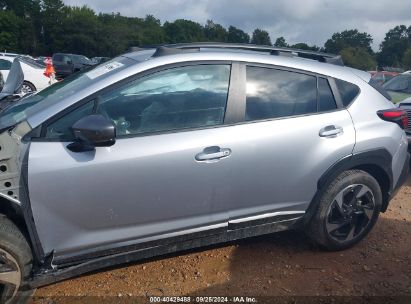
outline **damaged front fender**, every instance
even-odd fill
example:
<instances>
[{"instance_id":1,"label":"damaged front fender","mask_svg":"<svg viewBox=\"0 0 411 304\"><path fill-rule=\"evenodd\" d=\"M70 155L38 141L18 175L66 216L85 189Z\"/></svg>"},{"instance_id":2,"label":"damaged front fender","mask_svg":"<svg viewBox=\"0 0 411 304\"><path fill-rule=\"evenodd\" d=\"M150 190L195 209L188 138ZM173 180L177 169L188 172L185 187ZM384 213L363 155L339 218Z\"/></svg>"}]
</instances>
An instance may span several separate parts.
<instances>
[{"instance_id":1,"label":"damaged front fender","mask_svg":"<svg viewBox=\"0 0 411 304\"><path fill-rule=\"evenodd\" d=\"M21 170L22 158L25 150L25 146L23 146L22 139L24 135L31 131L31 128L27 122L21 122L19 125L12 129L4 132L0 134L0 197L6 199L16 205L21 206L20 198L21 188Z\"/></svg>"}]
</instances>

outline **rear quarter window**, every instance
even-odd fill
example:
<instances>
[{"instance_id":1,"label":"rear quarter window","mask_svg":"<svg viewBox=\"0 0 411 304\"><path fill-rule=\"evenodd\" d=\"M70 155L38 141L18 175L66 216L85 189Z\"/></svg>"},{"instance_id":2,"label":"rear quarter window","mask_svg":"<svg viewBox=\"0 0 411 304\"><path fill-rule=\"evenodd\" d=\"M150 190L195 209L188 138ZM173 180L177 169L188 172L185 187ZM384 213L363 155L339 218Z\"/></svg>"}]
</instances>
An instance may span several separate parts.
<instances>
[{"instance_id":1,"label":"rear quarter window","mask_svg":"<svg viewBox=\"0 0 411 304\"><path fill-rule=\"evenodd\" d=\"M360 88L352 83L337 79L335 79L336 84L342 100L343 105L346 107L350 105L358 95L360 92Z\"/></svg>"}]
</instances>

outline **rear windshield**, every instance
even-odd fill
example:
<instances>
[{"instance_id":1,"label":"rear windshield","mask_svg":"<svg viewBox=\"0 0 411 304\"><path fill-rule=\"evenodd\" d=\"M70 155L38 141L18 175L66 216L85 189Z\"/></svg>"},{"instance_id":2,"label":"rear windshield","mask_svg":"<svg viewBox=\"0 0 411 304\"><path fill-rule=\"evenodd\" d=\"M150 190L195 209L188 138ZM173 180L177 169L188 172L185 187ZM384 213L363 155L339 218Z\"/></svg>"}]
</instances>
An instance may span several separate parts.
<instances>
[{"instance_id":1,"label":"rear windshield","mask_svg":"<svg viewBox=\"0 0 411 304\"><path fill-rule=\"evenodd\" d=\"M118 57L110 61L104 63L95 67L90 68L74 74L59 82L35 94L23 98L12 106L4 110L0 115L0 130L13 126L25 120L30 116L47 108L51 105L75 93L84 89L100 80L105 75L121 70L135 63L133 60L123 57Z\"/></svg>"}]
</instances>

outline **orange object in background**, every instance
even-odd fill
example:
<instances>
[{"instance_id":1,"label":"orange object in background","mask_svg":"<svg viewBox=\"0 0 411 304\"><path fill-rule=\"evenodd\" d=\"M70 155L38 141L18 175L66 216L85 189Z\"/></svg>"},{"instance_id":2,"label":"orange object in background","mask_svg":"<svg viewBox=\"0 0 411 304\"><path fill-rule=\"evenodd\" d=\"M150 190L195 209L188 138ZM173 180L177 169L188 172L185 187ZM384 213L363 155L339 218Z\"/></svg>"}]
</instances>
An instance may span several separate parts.
<instances>
[{"instance_id":1,"label":"orange object in background","mask_svg":"<svg viewBox=\"0 0 411 304\"><path fill-rule=\"evenodd\" d=\"M46 68L44 73L43 73L46 77L51 78L55 73L54 67L53 67L51 58L49 57L44 61L46 64Z\"/></svg>"}]
</instances>

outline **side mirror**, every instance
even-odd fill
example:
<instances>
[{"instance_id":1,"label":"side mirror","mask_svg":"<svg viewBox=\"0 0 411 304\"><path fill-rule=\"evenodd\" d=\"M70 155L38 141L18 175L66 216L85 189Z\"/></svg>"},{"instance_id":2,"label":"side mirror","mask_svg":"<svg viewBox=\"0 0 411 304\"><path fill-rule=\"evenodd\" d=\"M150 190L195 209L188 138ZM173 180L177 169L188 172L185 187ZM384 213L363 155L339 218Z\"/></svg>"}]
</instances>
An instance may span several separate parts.
<instances>
[{"instance_id":1,"label":"side mirror","mask_svg":"<svg viewBox=\"0 0 411 304\"><path fill-rule=\"evenodd\" d=\"M69 65L72 65L74 63L70 60L68 60L65 62Z\"/></svg>"},{"instance_id":2,"label":"side mirror","mask_svg":"<svg viewBox=\"0 0 411 304\"><path fill-rule=\"evenodd\" d=\"M93 114L82 118L75 123L72 128L76 141L68 145L67 148L74 152L79 152L92 151L96 147L107 147L111 146L115 144L116 130L114 123L109 119L102 115L98 114Z\"/></svg>"}]
</instances>

